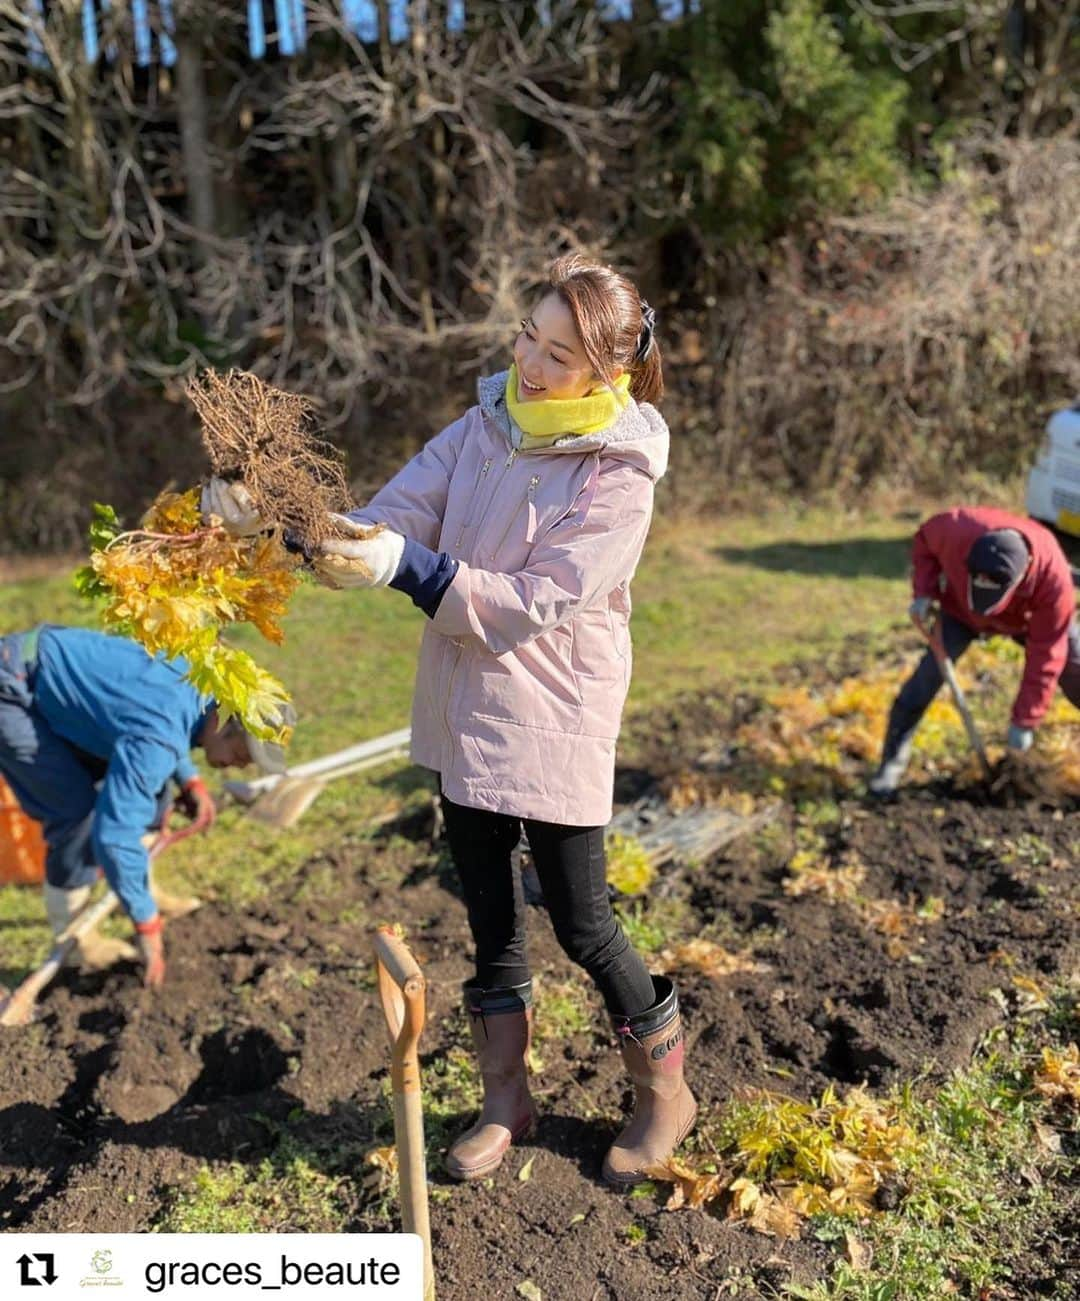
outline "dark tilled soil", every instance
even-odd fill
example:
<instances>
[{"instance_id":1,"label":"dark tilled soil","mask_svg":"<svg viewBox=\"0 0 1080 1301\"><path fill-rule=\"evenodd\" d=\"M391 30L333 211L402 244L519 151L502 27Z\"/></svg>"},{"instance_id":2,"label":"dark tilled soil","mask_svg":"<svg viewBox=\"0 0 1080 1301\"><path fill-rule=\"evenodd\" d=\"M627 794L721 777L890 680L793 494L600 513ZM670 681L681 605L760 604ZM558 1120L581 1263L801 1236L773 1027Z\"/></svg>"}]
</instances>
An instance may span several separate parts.
<instances>
[{"instance_id":1,"label":"dark tilled soil","mask_svg":"<svg viewBox=\"0 0 1080 1301\"><path fill-rule=\"evenodd\" d=\"M439 853L424 836L343 849L331 865L339 885L334 899L314 898L303 877L280 898L239 915L209 905L170 927L170 981L158 997L141 990L133 967L94 977L65 975L43 999L37 1025L0 1034L0 1228L39 1231L139 1230L155 1222L168 1187L184 1183L206 1163L257 1163L274 1149L283 1124L312 1150L339 1154L387 1141L385 1029L371 984L365 924L341 916L404 920L430 983L425 1061L463 1040L457 989L469 971L466 914ZM715 980L687 971L679 979L688 1030L689 1074L702 1105L721 1104L742 1086L765 1086L807 1096L830 1083L882 1085L923 1072L939 1076L968 1061L981 1036L1003 1015L989 990L1009 988L1014 970L1051 982L1077 967L1076 812L1025 805L1005 810L969 802L942 788L913 791L883 809L847 801L828 848L855 851L868 866L867 896L945 900L944 918L918 928L900 953L845 906L784 895L783 863L794 847L783 819L753 844L738 845L706 867L667 874L661 888L689 901L695 926L719 926L735 946L752 938L764 971ZM826 1273L832 1250L811 1242L776 1242L709 1213L665 1213L658 1202L610 1193L598 1180L599 1162L630 1095L597 1005L593 1030L542 1047L544 1068L535 1082L544 1117L531 1141L514 1150L490 1186L451 1186L431 1204L440 1297L515 1297L517 1284L532 1278L548 1299L754 1296ZM1045 1296L1048 1261L1056 1280L1077 1263L1064 1194L1063 1214L1030 1262L1019 1264L1014 1297ZM539 908L531 909L535 969L553 981L576 979ZM351 1228L387 1228L359 1191L353 1198ZM632 1245L624 1231L634 1221L646 1229L646 1240ZM743 1291L716 1290L737 1269ZM625 775L621 790L644 784L639 772ZM310 866L325 880L326 860ZM533 1159L530 1179L515 1177Z\"/></svg>"}]
</instances>

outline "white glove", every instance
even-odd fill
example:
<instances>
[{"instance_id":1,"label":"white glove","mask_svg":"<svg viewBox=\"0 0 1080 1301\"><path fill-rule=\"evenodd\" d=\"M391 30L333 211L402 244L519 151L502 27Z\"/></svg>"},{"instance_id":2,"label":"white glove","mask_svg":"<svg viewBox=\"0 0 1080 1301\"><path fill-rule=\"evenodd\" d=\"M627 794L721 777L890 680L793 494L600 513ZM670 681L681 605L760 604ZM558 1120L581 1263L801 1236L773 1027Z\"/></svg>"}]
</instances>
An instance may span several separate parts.
<instances>
[{"instance_id":1,"label":"white glove","mask_svg":"<svg viewBox=\"0 0 1080 1301\"><path fill-rule=\"evenodd\" d=\"M244 537L254 535L264 530L267 526L261 518L248 491L241 482L231 484L219 477L212 477L202 490L200 508L204 521L209 523L216 518L233 537Z\"/></svg>"},{"instance_id":2,"label":"white glove","mask_svg":"<svg viewBox=\"0 0 1080 1301\"><path fill-rule=\"evenodd\" d=\"M1011 722L1008 730L1007 739L1007 748L1021 752L1026 752L1031 748L1034 738L1034 730L1029 728L1023 728Z\"/></svg>"},{"instance_id":3,"label":"white glove","mask_svg":"<svg viewBox=\"0 0 1080 1301\"><path fill-rule=\"evenodd\" d=\"M319 555L311 562L317 578L327 586L338 588L387 586L398 572L406 542L404 536L379 525L364 524L339 514L332 514L331 518L340 531L352 533L353 538L346 540L332 539L321 544Z\"/></svg>"},{"instance_id":4,"label":"white glove","mask_svg":"<svg viewBox=\"0 0 1080 1301\"><path fill-rule=\"evenodd\" d=\"M920 623L925 623L930 613L934 603L932 597L926 596L919 596L912 601L909 607L909 616L914 620Z\"/></svg>"}]
</instances>

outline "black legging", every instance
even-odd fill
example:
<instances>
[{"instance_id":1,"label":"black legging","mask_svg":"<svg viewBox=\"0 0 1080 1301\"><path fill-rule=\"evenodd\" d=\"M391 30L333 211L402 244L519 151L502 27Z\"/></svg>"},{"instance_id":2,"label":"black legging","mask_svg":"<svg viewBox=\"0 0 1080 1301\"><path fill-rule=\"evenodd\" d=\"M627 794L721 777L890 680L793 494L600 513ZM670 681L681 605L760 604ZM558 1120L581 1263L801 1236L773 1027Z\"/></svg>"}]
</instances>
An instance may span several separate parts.
<instances>
[{"instance_id":1,"label":"black legging","mask_svg":"<svg viewBox=\"0 0 1080 1301\"><path fill-rule=\"evenodd\" d=\"M524 828L556 936L570 959L586 970L598 986L607 1008L614 1015L633 1016L649 1008L655 1000L652 978L615 918L607 891L603 828L562 826L458 805L442 794L441 799L448 844L462 884L476 952L476 979L484 989L524 983L530 976L526 947L526 913L520 878L511 867L511 855Z\"/></svg>"}]
</instances>

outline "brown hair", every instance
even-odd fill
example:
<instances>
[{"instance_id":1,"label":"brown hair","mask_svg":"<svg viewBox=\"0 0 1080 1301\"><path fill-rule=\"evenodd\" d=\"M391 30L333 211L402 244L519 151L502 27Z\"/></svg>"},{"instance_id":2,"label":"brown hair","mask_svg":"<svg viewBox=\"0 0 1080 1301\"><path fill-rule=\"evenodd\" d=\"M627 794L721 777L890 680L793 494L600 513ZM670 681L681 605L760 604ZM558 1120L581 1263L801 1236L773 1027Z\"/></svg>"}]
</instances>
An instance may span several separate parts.
<instances>
[{"instance_id":1,"label":"brown hair","mask_svg":"<svg viewBox=\"0 0 1080 1301\"><path fill-rule=\"evenodd\" d=\"M577 254L560 257L550 267L542 295L556 294L570 311L588 361L597 375L610 384L617 370L630 374L630 394L638 401L656 402L664 392L660 347L653 335L653 313L630 280L604 264L594 263Z\"/></svg>"}]
</instances>

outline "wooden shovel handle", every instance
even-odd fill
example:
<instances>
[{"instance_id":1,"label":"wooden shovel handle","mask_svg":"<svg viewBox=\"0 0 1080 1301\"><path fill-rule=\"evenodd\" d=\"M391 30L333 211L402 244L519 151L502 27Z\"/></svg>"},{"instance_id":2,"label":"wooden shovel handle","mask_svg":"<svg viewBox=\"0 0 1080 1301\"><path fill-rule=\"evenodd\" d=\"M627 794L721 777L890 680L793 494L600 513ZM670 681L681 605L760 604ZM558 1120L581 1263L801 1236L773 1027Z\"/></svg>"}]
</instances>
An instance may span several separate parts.
<instances>
[{"instance_id":1,"label":"wooden shovel handle","mask_svg":"<svg viewBox=\"0 0 1080 1301\"><path fill-rule=\"evenodd\" d=\"M434 1301L435 1293L427 1187L418 1048L418 1043L425 1019L425 981L418 964L401 939L388 927L379 927L373 936L379 994L391 1044L391 1079L393 1087L395 1143L398 1151L403 1230L420 1234L423 1245L424 1275L424 1301Z\"/></svg>"},{"instance_id":2,"label":"wooden shovel handle","mask_svg":"<svg viewBox=\"0 0 1080 1301\"><path fill-rule=\"evenodd\" d=\"M399 937L388 927L380 927L375 933L373 941L377 959L377 975L379 995L391 1043L392 1079L395 1089L404 1092L419 1092L420 1085L417 1055L418 1042L425 1023L425 981L418 964Z\"/></svg>"}]
</instances>

